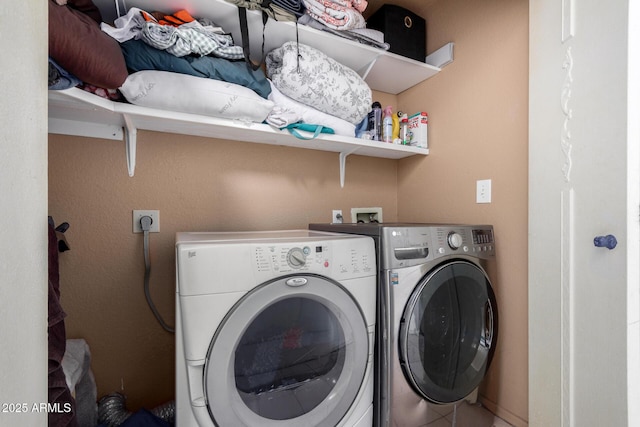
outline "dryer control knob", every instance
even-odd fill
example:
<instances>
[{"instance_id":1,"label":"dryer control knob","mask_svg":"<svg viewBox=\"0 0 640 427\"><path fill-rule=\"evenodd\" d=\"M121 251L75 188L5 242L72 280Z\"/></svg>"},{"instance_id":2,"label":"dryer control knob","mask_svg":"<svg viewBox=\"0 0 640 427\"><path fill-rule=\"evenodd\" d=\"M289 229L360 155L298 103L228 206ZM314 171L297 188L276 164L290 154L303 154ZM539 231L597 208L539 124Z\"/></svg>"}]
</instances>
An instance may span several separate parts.
<instances>
[{"instance_id":1,"label":"dryer control knob","mask_svg":"<svg viewBox=\"0 0 640 427\"><path fill-rule=\"evenodd\" d=\"M306 262L306 256L301 248L296 247L290 250L287 255L287 261L290 267L295 268L300 268L304 266Z\"/></svg>"},{"instance_id":2,"label":"dryer control knob","mask_svg":"<svg viewBox=\"0 0 640 427\"><path fill-rule=\"evenodd\" d=\"M447 239L449 247L452 249L457 249L462 245L463 241L462 237L460 234L453 232L449 233L449 234Z\"/></svg>"}]
</instances>

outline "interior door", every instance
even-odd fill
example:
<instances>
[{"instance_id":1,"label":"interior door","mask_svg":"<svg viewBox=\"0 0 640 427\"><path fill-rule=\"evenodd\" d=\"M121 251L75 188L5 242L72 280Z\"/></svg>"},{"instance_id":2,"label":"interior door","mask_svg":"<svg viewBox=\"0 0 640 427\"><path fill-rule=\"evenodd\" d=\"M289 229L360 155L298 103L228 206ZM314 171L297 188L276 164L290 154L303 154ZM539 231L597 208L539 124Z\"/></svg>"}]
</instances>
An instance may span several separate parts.
<instances>
[{"instance_id":1,"label":"interior door","mask_svg":"<svg viewBox=\"0 0 640 427\"><path fill-rule=\"evenodd\" d=\"M640 426L639 301L639 158L639 39L640 6L637 1L623 0L603 3L597 0L530 0L530 90L529 155L530 161L529 214L529 423L533 426Z\"/></svg>"}]
</instances>

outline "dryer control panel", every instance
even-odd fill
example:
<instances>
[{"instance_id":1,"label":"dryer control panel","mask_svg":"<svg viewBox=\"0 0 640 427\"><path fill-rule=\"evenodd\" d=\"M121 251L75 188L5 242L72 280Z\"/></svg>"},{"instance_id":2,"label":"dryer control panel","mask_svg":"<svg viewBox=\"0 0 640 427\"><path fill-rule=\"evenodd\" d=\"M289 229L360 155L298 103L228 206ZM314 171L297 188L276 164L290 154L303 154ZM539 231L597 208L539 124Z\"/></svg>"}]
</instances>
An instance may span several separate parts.
<instances>
[{"instance_id":1,"label":"dryer control panel","mask_svg":"<svg viewBox=\"0 0 640 427\"><path fill-rule=\"evenodd\" d=\"M253 247L252 254L256 272L262 275L272 275L302 272L315 273L343 278L374 274L376 270L375 254L367 245L363 248L352 245L345 247L341 245L335 245L335 242L306 242L302 244L277 244L257 245Z\"/></svg>"}]
</instances>

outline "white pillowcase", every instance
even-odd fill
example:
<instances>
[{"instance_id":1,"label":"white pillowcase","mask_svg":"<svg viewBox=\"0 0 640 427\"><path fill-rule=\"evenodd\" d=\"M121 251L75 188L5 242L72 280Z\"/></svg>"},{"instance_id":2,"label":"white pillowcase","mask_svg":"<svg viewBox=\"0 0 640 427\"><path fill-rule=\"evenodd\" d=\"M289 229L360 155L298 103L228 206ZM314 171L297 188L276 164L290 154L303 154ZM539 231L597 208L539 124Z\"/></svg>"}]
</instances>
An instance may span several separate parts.
<instances>
[{"instance_id":1,"label":"white pillowcase","mask_svg":"<svg viewBox=\"0 0 640 427\"><path fill-rule=\"evenodd\" d=\"M129 102L136 105L165 110L262 123L274 106L273 102L263 98L251 89L232 83L223 81L177 73L153 70L144 70L129 75L123 84L119 89Z\"/></svg>"}]
</instances>

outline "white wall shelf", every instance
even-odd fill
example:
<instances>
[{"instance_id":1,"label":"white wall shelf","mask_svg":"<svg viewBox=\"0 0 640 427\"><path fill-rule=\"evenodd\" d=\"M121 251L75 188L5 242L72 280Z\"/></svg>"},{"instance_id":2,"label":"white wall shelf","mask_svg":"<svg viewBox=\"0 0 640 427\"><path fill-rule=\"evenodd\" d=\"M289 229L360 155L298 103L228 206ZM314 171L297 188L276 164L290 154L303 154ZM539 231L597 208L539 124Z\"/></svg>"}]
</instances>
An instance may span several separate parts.
<instances>
[{"instance_id":1,"label":"white wall shelf","mask_svg":"<svg viewBox=\"0 0 640 427\"><path fill-rule=\"evenodd\" d=\"M340 174L341 186L344 186L346 156L353 154L393 159L398 159L415 155L428 155L428 149L409 146L404 146L335 135L322 134L319 138L308 140L301 140L282 130L277 129L265 124L248 122L155 109L111 101L77 88L58 91L49 91L49 133L90 137L124 141L129 175L133 176L135 171L137 130L146 130L267 144L334 152L339 153Z\"/></svg>"}]
</instances>

